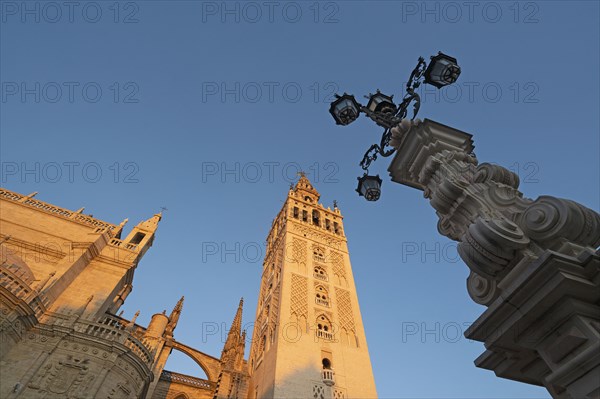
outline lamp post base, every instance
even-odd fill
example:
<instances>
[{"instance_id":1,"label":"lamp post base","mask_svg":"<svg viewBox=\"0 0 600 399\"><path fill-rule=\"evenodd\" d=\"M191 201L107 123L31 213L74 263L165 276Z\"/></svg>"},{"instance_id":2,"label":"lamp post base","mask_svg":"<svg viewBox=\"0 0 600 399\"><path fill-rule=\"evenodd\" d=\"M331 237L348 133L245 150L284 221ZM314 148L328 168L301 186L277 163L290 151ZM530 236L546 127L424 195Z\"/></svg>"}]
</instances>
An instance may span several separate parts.
<instances>
[{"instance_id":1,"label":"lamp post base","mask_svg":"<svg viewBox=\"0 0 600 399\"><path fill-rule=\"evenodd\" d=\"M465 333L467 338L483 342L487 350L474 361L476 366L494 371L496 376L546 387L554 398L600 398L600 250L600 214L572 201L546 196L533 200L526 198L519 192L519 177L501 166L478 163L471 135L427 119L422 121L404 122L392 131L392 144L396 149L396 154L388 169L392 181L422 190L439 217L438 232L458 242L459 255L471 270L467 283L468 292L474 301L488 307Z\"/></svg>"}]
</instances>

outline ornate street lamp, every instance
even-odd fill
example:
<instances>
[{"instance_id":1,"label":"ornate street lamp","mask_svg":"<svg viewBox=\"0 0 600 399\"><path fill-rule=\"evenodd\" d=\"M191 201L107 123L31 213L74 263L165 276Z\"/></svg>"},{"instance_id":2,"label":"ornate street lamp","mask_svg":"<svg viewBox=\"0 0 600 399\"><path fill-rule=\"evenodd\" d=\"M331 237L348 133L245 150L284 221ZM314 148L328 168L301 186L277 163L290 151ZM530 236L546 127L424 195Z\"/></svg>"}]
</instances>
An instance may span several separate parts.
<instances>
[{"instance_id":1,"label":"ornate street lamp","mask_svg":"<svg viewBox=\"0 0 600 399\"><path fill-rule=\"evenodd\" d=\"M366 107L372 112L382 113L387 114L395 114L397 111L397 107L393 101L393 96L388 96L383 94L378 90L375 94L369 94L369 101Z\"/></svg>"},{"instance_id":2,"label":"ornate street lamp","mask_svg":"<svg viewBox=\"0 0 600 399\"><path fill-rule=\"evenodd\" d=\"M453 83L458 79L461 71L455 58L451 57L439 52L437 56L432 56L430 63L425 72L424 77L424 82L432 85L438 88L440 88Z\"/></svg>"},{"instance_id":3,"label":"ornate street lamp","mask_svg":"<svg viewBox=\"0 0 600 399\"><path fill-rule=\"evenodd\" d=\"M359 116L360 112L360 104L355 100L354 96L345 93L341 96L336 95L337 99L331 103L330 109L329 111L335 120L337 125L347 125L351 123L356 120Z\"/></svg>"},{"instance_id":4,"label":"ornate street lamp","mask_svg":"<svg viewBox=\"0 0 600 399\"><path fill-rule=\"evenodd\" d=\"M360 196L364 196L367 201L377 201L380 196L382 179L378 176L370 176L365 173L362 177L357 178L358 180L358 186L356 190Z\"/></svg>"},{"instance_id":5,"label":"ornate street lamp","mask_svg":"<svg viewBox=\"0 0 600 399\"><path fill-rule=\"evenodd\" d=\"M368 169L371 163L376 160L378 155L388 157L394 153L395 148L387 148L391 139L391 129L399 124L407 116L409 104L413 103L413 114L411 120L415 119L420 107L420 96L414 91L423 83L427 83L439 88L454 83L460 74L460 69L455 58L449 56L439 52L437 56L432 56L428 66L423 57L419 58L417 65L412 72L406 86L406 93L399 105L394 104L393 96L386 95L378 91L365 97L369 100L366 106L360 105L353 96L345 93L341 96L336 95L336 100L332 102L329 111L338 125L348 125L356 120L362 112L380 126L385 128L379 144L374 144L366 151L360 164L365 173L359 180L358 194L370 201L376 201L380 195L381 179L377 176L368 175Z\"/></svg>"},{"instance_id":6,"label":"ornate street lamp","mask_svg":"<svg viewBox=\"0 0 600 399\"><path fill-rule=\"evenodd\" d=\"M526 197L519 189L519 175L499 165L479 162L475 154L472 135L431 120L413 121L406 120L407 106L414 101L413 120L418 110L419 98L414 90L422 82L441 88L456 81L461 71L454 58L441 53L431 59L428 67L422 58L411 75L403 101L395 107L392 97L377 93L369 96L368 106L359 105L358 109L385 129L380 143L371 145L359 165L367 172L358 179L357 193L369 201L377 201L381 192L381 178L368 174L368 166L380 155L386 157L395 153L395 157L387 168L392 181L419 190L435 210L438 219L437 228L440 234L458 243L456 250L470 271L467 281L467 291L472 300L487 308L463 334L468 339L484 343L485 350L474 362L477 367L494 371L498 377L545 387L553 398L597 398L600 391L600 363L598 334L600 324L600 214L572 200L543 195L534 200Z\"/></svg>"}]
</instances>

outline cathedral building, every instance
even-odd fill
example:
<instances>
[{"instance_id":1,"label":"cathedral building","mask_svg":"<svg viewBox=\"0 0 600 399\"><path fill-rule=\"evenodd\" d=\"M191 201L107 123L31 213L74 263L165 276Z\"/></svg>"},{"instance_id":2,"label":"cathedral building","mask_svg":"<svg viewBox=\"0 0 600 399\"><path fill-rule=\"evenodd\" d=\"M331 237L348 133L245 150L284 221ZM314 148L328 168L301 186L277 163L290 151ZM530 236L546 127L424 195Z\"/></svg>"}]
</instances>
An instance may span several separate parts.
<instances>
[{"instance_id":1,"label":"cathedral building","mask_svg":"<svg viewBox=\"0 0 600 399\"><path fill-rule=\"evenodd\" d=\"M239 304L220 356L212 356L176 340L175 333L184 305L183 296L169 312L155 313L146 327L136 324L137 313L130 321L120 316L119 311L133 287L134 272L146 251L152 246L162 214L157 214L138 224L125 235L126 220L117 225L83 214L83 209L72 211L37 200L35 194L24 195L0 188L0 398L131 398L161 399L348 398L376 398L376 391L339 208L325 208L319 202L319 194L304 175L289 192L283 207L274 221L268 238L249 360L245 360L246 332L242 330L243 299ZM163 368L173 350L180 351L193 359L205 371L207 379L168 371Z\"/></svg>"}]
</instances>

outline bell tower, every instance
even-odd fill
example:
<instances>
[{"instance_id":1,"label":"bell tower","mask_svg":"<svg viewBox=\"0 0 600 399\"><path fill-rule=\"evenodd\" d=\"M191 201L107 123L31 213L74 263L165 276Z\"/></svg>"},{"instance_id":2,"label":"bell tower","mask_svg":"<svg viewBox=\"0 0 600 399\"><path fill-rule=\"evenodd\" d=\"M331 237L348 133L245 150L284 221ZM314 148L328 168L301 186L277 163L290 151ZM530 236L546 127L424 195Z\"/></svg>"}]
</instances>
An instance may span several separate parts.
<instances>
[{"instance_id":1,"label":"bell tower","mask_svg":"<svg viewBox=\"0 0 600 399\"><path fill-rule=\"evenodd\" d=\"M320 195L303 173L298 182L289 190L286 201L273 223L267 239L267 248L263 268L259 298L248 365L251 378L247 399L268 398L312 398L316 399L369 398L377 397L370 359L344 232L341 213L334 201L333 210L319 203Z\"/></svg>"}]
</instances>

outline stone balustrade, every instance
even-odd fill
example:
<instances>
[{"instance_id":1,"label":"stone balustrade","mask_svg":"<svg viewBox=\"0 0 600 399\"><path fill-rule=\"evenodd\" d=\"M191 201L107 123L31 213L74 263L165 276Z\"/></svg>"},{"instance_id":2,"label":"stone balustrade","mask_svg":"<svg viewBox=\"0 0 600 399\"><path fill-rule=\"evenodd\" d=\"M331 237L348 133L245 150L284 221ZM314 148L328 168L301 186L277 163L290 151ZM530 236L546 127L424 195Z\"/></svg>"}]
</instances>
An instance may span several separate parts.
<instances>
[{"instance_id":1,"label":"stone balustrade","mask_svg":"<svg viewBox=\"0 0 600 399\"><path fill-rule=\"evenodd\" d=\"M325 299L319 298L315 298L315 302L318 306L319 305L326 307L329 307L329 301Z\"/></svg>"},{"instance_id":2,"label":"stone balustrade","mask_svg":"<svg viewBox=\"0 0 600 399\"><path fill-rule=\"evenodd\" d=\"M209 390L213 390L214 384L207 380L191 376L173 372L164 370L161 375L160 379L171 382L181 383L186 385Z\"/></svg>"},{"instance_id":3,"label":"stone balustrade","mask_svg":"<svg viewBox=\"0 0 600 399\"><path fill-rule=\"evenodd\" d=\"M322 372L322 382L328 386L332 386L335 385L335 374L334 370L330 369L323 369Z\"/></svg>"},{"instance_id":4,"label":"stone balustrade","mask_svg":"<svg viewBox=\"0 0 600 399\"><path fill-rule=\"evenodd\" d=\"M334 334L330 332L322 330L316 330L316 335L319 339L320 338L327 340L332 341L334 340Z\"/></svg>"},{"instance_id":5,"label":"stone balustrade","mask_svg":"<svg viewBox=\"0 0 600 399\"><path fill-rule=\"evenodd\" d=\"M125 243L122 240L114 238L110 240L109 245L134 251L137 250L138 246L137 244Z\"/></svg>"},{"instance_id":6,"label":"stone balustrade","mask_svg":"<svg viewBox=\"0 0 600 399\"><path fill-rule=\"evenodd\" d=\"M0 187L0 198L11 201L19 202L26 205L63 218L71 219L88 226L112 230L117 229L115 225L101 221L90 216L85 215L52 205L42 201L37 200L31 197L22 195Z\"/></svg>"}]
</instances>

